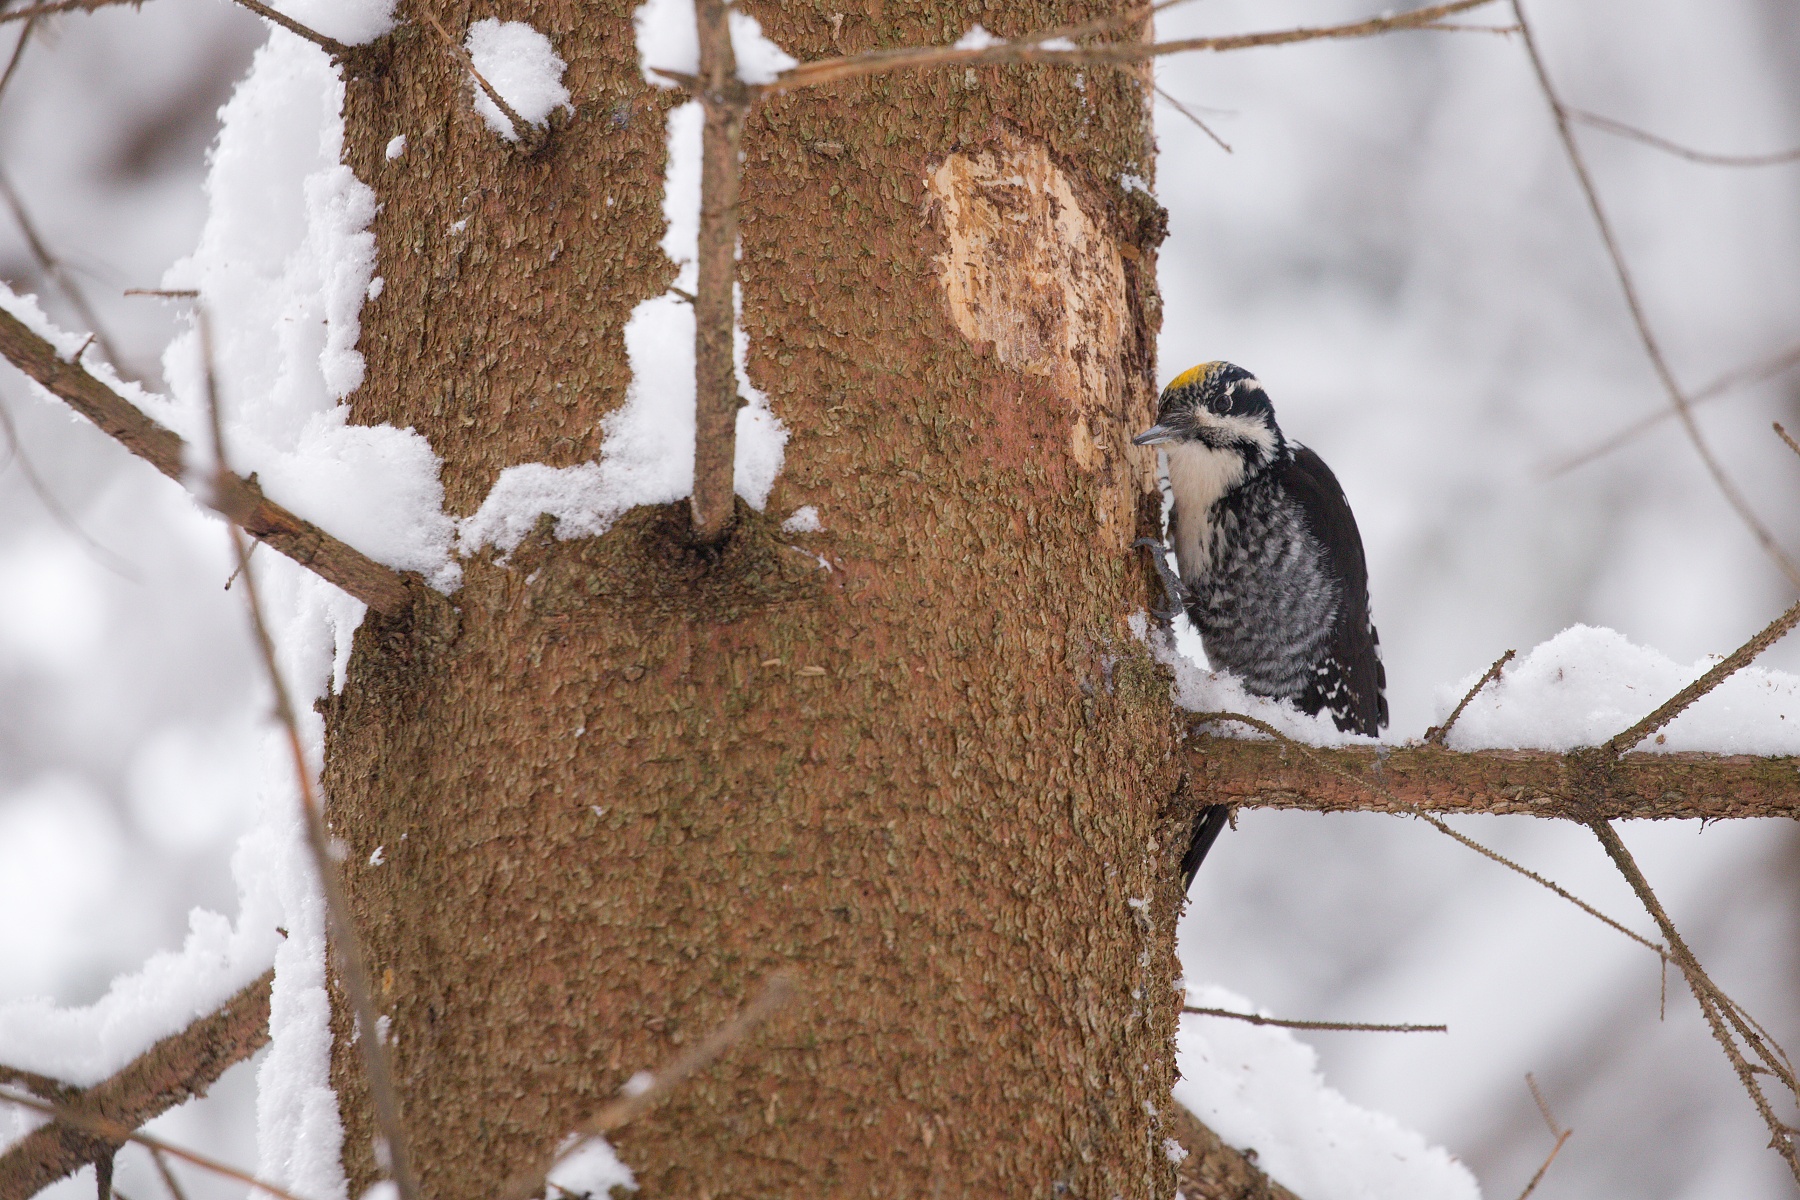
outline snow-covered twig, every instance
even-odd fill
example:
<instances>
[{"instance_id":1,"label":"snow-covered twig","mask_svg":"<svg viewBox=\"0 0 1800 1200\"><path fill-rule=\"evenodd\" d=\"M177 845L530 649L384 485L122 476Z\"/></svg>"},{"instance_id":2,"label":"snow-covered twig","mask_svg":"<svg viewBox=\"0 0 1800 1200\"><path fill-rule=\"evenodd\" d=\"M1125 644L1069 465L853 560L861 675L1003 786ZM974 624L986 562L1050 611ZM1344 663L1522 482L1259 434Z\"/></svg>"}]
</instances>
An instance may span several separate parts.
<instances>
[{"instance_id":1,"label":"snow-covered twig","mask_svg":"<svg viewBox=\"0 0 1800 1200\"><path fill-rule=\"evenodd\" d=\"M548 135L546 128L525 120L486 78L476 65L468 49L451 35L425 5L415 5L415 9L435 32L446 49L462 68L467 70L477 85L511 125L517 140L510 143L528 153L534 152L542 146Z\"/></svg>"},{"instance_id":2,"label":"snow-covered twig","mask_svg":"<svg viewBox=\"0 0 1800 1200\"><path fill-rule=\"evenodd\" d=\"M785 72L758 90L776 92L898 71L948 66L971 67L1026 63L1077 65L1129 65L1172 54L1203 51L1221 52L1326 39L1358 38L1405 30L1429 29L1447 16L1483 6L1495 0L1456 0L1450 3L1335 26L1294 28L1280 31L1184 39L1155 43L1121 41L1083 47L1064 46L1052 32L983 47L938 47L893 49L806 63Z\"/></svg>"},{"instance_id":3,"label":"snow-covered twig","mask_svg":"<svg viewBox=\"0 0 1800 1200\"><path fill-rule=\"evenodd\" d=\"M208 1089L231 1066L248 1058L268 1041L269 996L272 976L266 972L213 1013L160 1041L109 1078L83 1090L8 1068L0 1068L0 1083L21 1086L35 1095L28 1098L8 1092L0 1093L8 1101L56 1116L57 1120L30 1133L0 1154L0 1197L27 1197L95 1160L96 1138L113 1148L131 1140L281 1196L288 1194L229 1167L132 1132L139 1126Z\"/></svg>"},{"instance_id":4,"label":"snow-covered twig","mask_svg":"<svg viewBox=\"0 0 1800 1200\"><path fill-rule=\"evenodd\" d=\"M582 1124L559 1152L539 1168L517 1176L499 1191L501 1200L522 1200L543 1194L547 1177L567 1158L579 1151L585 1138L607 1136L655 1106L686 1081L704 1069L793 999L797 989L789 974L777 972L767 980L761 993L741 1012L714 1030L711 1034L644 1081L638 1075L622 1094Z\"/></svg>"},{"instance_id":5,"label":"snow-covered twig","mask_svg":"<svg viewBox=\"0 0 1800 1200\"><path fill-rule=\"evenodd\" d=\"M1800 567L1789 557L1728 474L1703 435L1692 412L1692 402L1675 377L1653 329L1622 250L1572 128L1572 116L1553 85L1524 10L1523 0L1511 0L1528 57L1543 96L1552 112L1556 129L1612 266L1636 330L1651 365L1689 439L1718 488L1756 540L1796 588L1800 591Z\"/></svg>"},{"instance_id":6,"label":"snow-covered twig","mask_svg":"<svg viewBox=\"0 0 1800 1200\"><path fill-rule=\"evenodd\" d=\"M1444 723L1427 729L1423 740L1430 745L1443 746L1449 733L1472 700L1492 682L1499 678L1505 666L1516 654L1516 650L1508 649L1477 681L1460 700Z\"/></svg>"},{"instance_id":7,"label":"snow-covered twig","mask_svg":"<svg viewBox=\"0 0 1800 1200\"><path fill-rule=\"evenodd\" d=\"M1448 1033L1448 1026L1441 1024L1383 1024L1280 1019L1222 1009L1184 1005L1182 1013L1232 1019L1258 1025L1311 1030L1374 1032L1425 1032Z\"/></svg>"},{"instance_id":8,"label":"snow-covered twig","mask_svg":"<svg viewBox=\"0 0 1800 1200\"><path fill-rule=\"evenodd\" d=\"M363 1035L358 1040L377 1125L386 1143L388 1170L402 1200L418 1200L419 1193L388 1051L382 1036L361 941L353 923L315 785L296 714L263 613L254 572L250 569L248 549L236 526L228 528L256 644L274 696L276 714L287 741L301 801L307 845L325 902L327 920L343 983ZM198 324L202 353L205 394L216 474L221 484L231 478L225 446L207 315L202 309Z\"/></svg>"},{"instance_id":9,"label":"snow-covered twig","mask_svg":"<svg viewBox=\"0 0 1800 1200\"><path fill-rule=\"evenodd\" d=\"M397 617L411 608L413 593L405 577L266 498L252 482L230 475L202 501L252 537L264 543L383 614ZM148 416L75 361L65 360L50 343L9 313L0 310L0 355L133 453L179 483L184 481L186 447L180 437Z\"/></svg>"}]
</instances>

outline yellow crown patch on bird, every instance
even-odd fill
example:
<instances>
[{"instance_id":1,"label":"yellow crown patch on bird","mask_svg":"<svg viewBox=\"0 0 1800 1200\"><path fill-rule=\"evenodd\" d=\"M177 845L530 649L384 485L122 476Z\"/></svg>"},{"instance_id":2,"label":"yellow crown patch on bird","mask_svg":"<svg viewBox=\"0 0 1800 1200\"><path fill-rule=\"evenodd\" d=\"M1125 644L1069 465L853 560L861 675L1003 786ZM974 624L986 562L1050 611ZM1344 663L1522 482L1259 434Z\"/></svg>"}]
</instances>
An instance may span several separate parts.
<instances>
[{"instance_id":1,"label":"yellow crown patch on bird","mask_svg":"<svg viewBox=\"0 0 1800 1200\"><path fill-rule=\"evenodd\" d=\"M1224 365L1219 361L1210 361L1193 367L1179 375L1167 385L1167 389L1177 389L1201 383L1214 369Z\"/></svg>"}]
</instances>

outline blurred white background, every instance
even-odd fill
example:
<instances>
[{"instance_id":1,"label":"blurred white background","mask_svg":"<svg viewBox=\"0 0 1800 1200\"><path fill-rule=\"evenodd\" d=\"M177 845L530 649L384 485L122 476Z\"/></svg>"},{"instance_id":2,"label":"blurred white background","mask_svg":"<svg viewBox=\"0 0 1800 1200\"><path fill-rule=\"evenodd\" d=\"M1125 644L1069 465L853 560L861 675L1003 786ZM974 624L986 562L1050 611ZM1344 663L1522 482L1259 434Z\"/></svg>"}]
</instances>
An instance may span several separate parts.
<instances>
[{"instance_id":1,"label":"blurred white background","mask_svg":"<svg viewBox=\"0 0 1800 1200\"><path fill-rule=\"evenodd\" d=\"M1723 502L1672 422L1593 463L1551 478L1546 469L1662 404L1518 41L1486 33L1412 33L1376 40L1162 60L1157 79L1234 147L1229 155L1160 102L1158 193L1173 223L1162 261L1164 378L1202 359L1231 358L1263 378L1288 433L1322 452L1347 487L1367 543L1398 738L1416 737L1461 692L1456 681L1577 621L1607 625L1684 661L1735 646L1787 604L1789 591ZM1788 1197L1793 1186L1677 979L1660 1022L1658 962L1646 950L1417 823L1397 818L1249 813L1221 841L1196 884L1181 939L1188 977L1232 986L1286 1017L1449 1022L1450 1035L1317 1034L1327 1078L1358 1102L1393 1113L1468 1161L1491 1198L1516 1196L1552 1144L1523 1081L1533 1071L1562 1123L1577 1130L1537 1196ZM154 950L179 946L191 906L234 911L228 855L250 812L255 680L221 531L167 482L4 373L0 398L61 515L36 495L16 457L0 475L0 997L38 994L83 1004ZM39 23L0 104L0 168L120 348L126 370L153 383L175 310L122 290L153 286L197 236L214 115L261 37L259 23L218 0L163 0ZM1580 134L1677 372L1691 387L1800 340L1800 166L1701 167L1600 132ZM1540 0L1535 13L1549 64L1569 102L1711 150L1754 152L1800 144L1800 24L1790 0ZM1800 834L1783 824L1629 827L1627 837L1722 984L1790 1046L1800 1041ZM1771 418L1800 424L1800 371L1707 405L1701 421L1730 468L1786 545L1800 548L1800 465L1768 431ZM1586 833L1527 820L1482 819L1463 826L1644 930L1649 927ZM1350 0L1204 1L1163 16L1163 37L1349 19L1371 10ZM208 1098L159 1122L172 1136L245 1164L252 1161L251 1068L237 1067ZM45 277L10 214L0 208L0 274L74 328L86 325ZM131 1200L159 1194L146 1162L126 1152L118 1185ZM238 1191L188 1175L196 1200ZM1782 646L1768 665L1800 666L1800 646ZM1465 20L1503 23L1501 5Z\"/></svg>"}]
</instances>

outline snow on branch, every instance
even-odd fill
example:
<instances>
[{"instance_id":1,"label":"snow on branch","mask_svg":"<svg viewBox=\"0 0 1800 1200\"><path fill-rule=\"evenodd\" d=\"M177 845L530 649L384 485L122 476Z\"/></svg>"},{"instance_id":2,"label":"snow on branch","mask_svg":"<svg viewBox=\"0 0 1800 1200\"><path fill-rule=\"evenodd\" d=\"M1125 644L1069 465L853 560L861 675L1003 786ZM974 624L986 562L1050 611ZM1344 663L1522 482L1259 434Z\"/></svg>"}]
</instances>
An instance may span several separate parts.
<instances>
[{"instance_id":1,"label":"snow on branch","mask_svg":"<svg viewBox=\"0 0 1800 1200\"><path fill-rule=\"evenodd\" d=\"M64 1121L53 1121L33 1131L0 1154L0 1200L22 1200L116 1149L127 1140L120 1131L134 1130L160 1114L207 1091L229 1067L251 1056L268 1041L271 970L244 988L219 1009L157 1043L111 1077L86 1089L63 1086L28 1073L0 1066L0 1082L115 1128L103 1133Z\"/></svg>"},{"instance_id":2,"label":"snow on branch","mask_svg":"<svg viewBox=\"0 0 1800 1200\"><path fill-rule=\"evenodd\" d=\"M253 538L264 543L383 614L396 617L409 609L413 593L404 576L265 497L256 483L231 474L202 501ZM54 396L62 400L131 452L177 482L186 483L187 448L181 437L148 416L81 365L79 353L67 355L13 314L0 308L0 355Z\"/></svg>"}]
</instances>

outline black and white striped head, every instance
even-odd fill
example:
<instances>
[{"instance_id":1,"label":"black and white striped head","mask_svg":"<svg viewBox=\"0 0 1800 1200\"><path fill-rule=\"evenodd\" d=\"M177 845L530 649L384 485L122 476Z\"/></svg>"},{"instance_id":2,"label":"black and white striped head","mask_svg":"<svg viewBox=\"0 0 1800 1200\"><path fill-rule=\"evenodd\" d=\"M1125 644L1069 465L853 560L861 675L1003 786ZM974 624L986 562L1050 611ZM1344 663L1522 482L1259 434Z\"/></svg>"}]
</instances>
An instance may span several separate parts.
<instances>
[{"instance_id":1,"label":"black and white striped head","mask_svg":"<svg viewBox=\"0 0 1800 1200\"><path fill-rule=\"evenodd\" d=\"M1234 452L1242 457L1246 469L1252 471L1271 463L1287 448L1270 401L1258 380L1242 368L1228 362L1214 361L1199 365L1174 378L1161 394L1157 423L1133 439L1137 445L1166 445L1172 450L1181 444L1197 444L1213 450Z\"/></svg>"}]
</instances>

